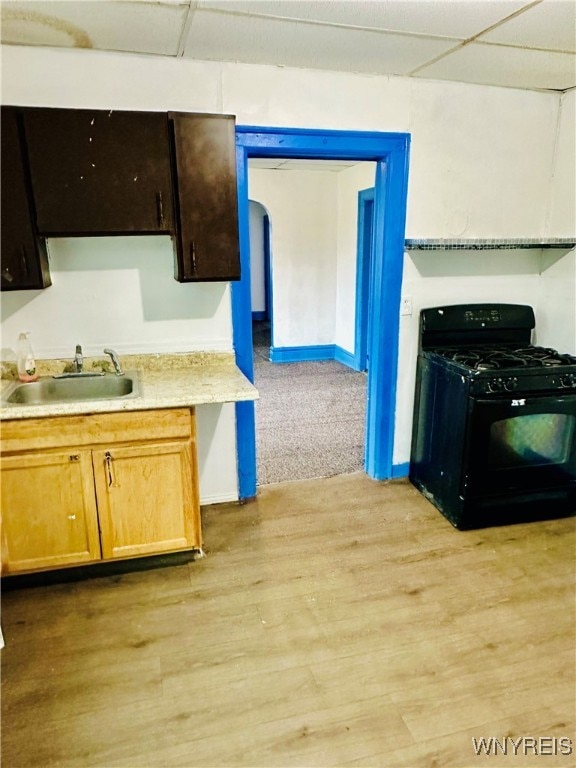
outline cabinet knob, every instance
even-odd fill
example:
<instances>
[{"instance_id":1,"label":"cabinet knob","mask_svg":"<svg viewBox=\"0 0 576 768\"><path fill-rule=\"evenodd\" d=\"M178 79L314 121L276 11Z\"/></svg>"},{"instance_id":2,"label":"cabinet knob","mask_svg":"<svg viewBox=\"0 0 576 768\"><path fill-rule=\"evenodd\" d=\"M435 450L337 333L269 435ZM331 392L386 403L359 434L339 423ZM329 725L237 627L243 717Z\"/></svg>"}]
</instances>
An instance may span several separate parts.
<instances>
[{"instance_id":1,"label":"cabinet knob","mask_svg":"<svg viewBox=\"0 0 576 768\"><path fill-rule=\"evenodd\" d=\"M80 458L79 454L74 454L69 456L69 461L72 462L76 462L80 460Z\"/></svg>"}]
</instances>

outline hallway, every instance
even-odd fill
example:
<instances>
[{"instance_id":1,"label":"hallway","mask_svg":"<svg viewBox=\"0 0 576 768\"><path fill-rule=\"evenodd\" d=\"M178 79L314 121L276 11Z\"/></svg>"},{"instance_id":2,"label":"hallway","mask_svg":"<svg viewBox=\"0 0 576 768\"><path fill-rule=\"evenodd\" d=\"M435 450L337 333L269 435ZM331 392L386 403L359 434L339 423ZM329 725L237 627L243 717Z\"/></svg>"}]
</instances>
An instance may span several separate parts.
<instances>
[{"instance_id":1,"label":"hallway","mask_svg":"<svg viewBox=\"0 0 576 768\"><path fill-rule=\"evenodd\" d=\"M268 360L270 344L270 325L266 321L253 324L255 384L261 394L256 409L257 483L263 485L285 481L326 477L363 470L364 464L366 398L366 375L355 371L333 360L295 363L272 363Z\"/></svg>"}]
</instances>

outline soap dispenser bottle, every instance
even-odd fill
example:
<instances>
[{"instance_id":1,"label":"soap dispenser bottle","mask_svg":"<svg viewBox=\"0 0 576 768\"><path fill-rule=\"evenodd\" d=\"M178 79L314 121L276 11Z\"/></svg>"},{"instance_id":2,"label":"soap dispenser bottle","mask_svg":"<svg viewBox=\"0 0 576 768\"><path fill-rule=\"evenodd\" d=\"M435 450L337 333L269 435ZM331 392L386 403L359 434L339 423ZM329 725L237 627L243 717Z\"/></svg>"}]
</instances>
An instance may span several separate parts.
<instances>
[{"instance_id":1,"label":"soap dispenser bottle","mask_svg":"<svg viewBox=\"0 0 576 768\"><path fill-rule=\"evenodd\" d=\"M37 380L38 376L36 369L36 364L29 337L29 332L20 333L18 340L17 359L17 370L20 381L27 382L31 382Z\"/></svg>"}]
</instances>

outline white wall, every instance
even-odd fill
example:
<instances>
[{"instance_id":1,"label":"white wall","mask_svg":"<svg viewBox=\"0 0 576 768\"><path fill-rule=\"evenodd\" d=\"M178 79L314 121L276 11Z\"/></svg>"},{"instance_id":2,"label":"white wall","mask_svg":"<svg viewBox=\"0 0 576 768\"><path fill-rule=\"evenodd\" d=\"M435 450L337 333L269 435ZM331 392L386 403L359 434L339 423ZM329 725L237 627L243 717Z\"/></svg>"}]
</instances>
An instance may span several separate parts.
<instances>
[{"instance_id":1,"label":"white wall","mask_svg":"<svg viewBox=\"0 0 576 768\"><path fill-rule=\"evenodd\" d=\"M252 312L264 312L266 308L266 294L265 283L266 277L264 239L264 218L267 210L259 203L250 199L249 204L249 227L250 249L250 266L251 300Z\"/></svg>"},{"instance_id":2,"label":"white wall","mask_svg":"<svg viewBox=\"0 0 576 768\"><path fill-rule=\"evenodd\" d=\"M545 346L553 346L576 355L576 254L574 250L564 255L552 249L543 256L538 307L538 341ZM576 133L576 91L572 90L562 96L560 116L558 123L556 148L552 173L548 213L548 230L551 236L562 237L574 237L576 230L576 161L575 157Z\"/></svg>"},{"instance_id":3,"label":"white wall","mask_svg":"<svg viewBox=\"0 0 576 768\"><path fill-rule=\"evenodd\" d=\"M354 353L358 199L358 191L375 186L375 162L365 162L341 171L249 169L250 196L263 203L270 215L272 276L274 303L274 347L336 344L349 352Z\"/></svg>"},{"instance_id":4,"label":"white wall","mask_svg":"<svg viewBox=\"0 0 576 768\"><path fill-rule=\"evenodd\" d=\"M358 209L358 192L375 186L375 178L376 164L372 162L363 162L337 174L338 194L338 217L336 317L334 343L352 354L355 350L356 271L357 261Z\"/></svg>"},{"instance_id":5,"label":"white wall","mask_svg":"<svg viewBox=\"0 0 576 768\"><path fill-rule=\"evenodd\" d=\"M572 90L562 96L557 131L556 150L554 154L554 160L551 177L551 190L549 208L548 234L558 237L574 237L576 230L576 160L575 156L576 138L576 91Z\"/></svg>"},{"instance_id":6,"label":"white wall","mask_svg":"<svg viewBox=\"0 0 576 768\"><path fill-rule=\"evenodd\" d=\"M453 83L236 64L224 64L90 51L60 50L6 46L2 52L2 102L27 105L225 112L236 114L238 124L410 132L412 137L408 203L407 237L531 237L573 235L574 93L564 96L559 120L560 95ZM553 326L569 326L573 318L563 302L560 318L550 301L556 289L540 291L540 267L525 258L520 266L512 252L498 252L497 260L470 261L469 257L427 255L427 262L408 256L403 291L413 293L414 316L402 319L395 462L408 461L411 418L411 396L418 306L448 299L455 301L505 298L538 302L538 316L554 342ZM281 327L275 344L307 343L302 311L323 301L335 303L340 286L307 273L306 290L298 297L300 287L285 270L285 279L295 311L294 327ZM11 337L17 327L31 330L52 322L46 312L50 299L27 295L2 329ZM113 270L107 265L97 281L104 285L115 284L126 299L123 316L142 315L142 294L132 270ZM163 343L179 345L188 327L190 348L207 340L203 318L194 316L160 321L166 330ZM226 494L230 488L235 454L233 418L210 437L230 459L211 481ZM229 296L206 284L199 290L213 308L215 327L221 329L230 324ZM118 326L105 343L140 347L148 342L146 317L130 337ZM58 290L67 285L60 299L65 306L77 306L75 297L85 284L81 270L69 274L65 285L57 274ZM571 258L545 270L554 286L574 275ZM68 347L71 335L59 324L45 347ZM316 331L331 344L328 317L318 318ZM110 294L100 295L104 311L111 309ZM96 246L105 257L107 244L103 242ZM193 298L193 286L179 286ZM346 270L344 260L339 260L338 270ZM99 340L98 333L90 331L90 339ZM431 263L441 272L431 275ZM218 344L225 341L217 330Z\"/></svg>"},{"instance_id":7,"label":"white wall","mask_svg":"<svg viewBox=\"0 0 576 768\"><path fill-rule=\"evenodd\" d=\"M183 284L174 281L172 241L168 236L48 239L52 286L46 290L9 292L2 295L2 330L4 347L13 347L21 330L30 330L37 358L72 357L76 343L81 343L86 355L101 354L103 347L113 345L119 353L178 352L200 350L231 351L231 323L229 310L229 283Z\"/></svg>"},{"instance_id":8,"label":"white wall","mask_svg":"<svg viewBox=\"0 0 576 768\"><path fill-rule=\"evenodd\" d=\"M542 267L536 311L536 340L539 345L556 348L564 352L576 355L576 252L573 248L567 255L553 250L544 253L541 263Z\"/></svg>"},{"instance_id":9,"label":"white wall","mask_svg":"<svg viewBox=\"0 0 576 768\"><path fill-rule=\"evenodd\" d=\"M411 146L407 238L540 237L546 235L546 204L553 157L559 99L557 95L493 88L477 88L455 83L447 84L413 81L411 85L410 120Z\"/></svg>"},{"instance_id":10,"label":"white wall","mask_svg":"<svg viewBox=\"0 0 576 768\"><path fill-rule=\"evenodd\" d=\"M337 174L332 172L249 168L249 196L263 204L269 214L270 228L271 271L274 313L272 346L277 347L318 345L334 343L334 333L336 298L337 216Z\"/></svg>"}]
</instances>

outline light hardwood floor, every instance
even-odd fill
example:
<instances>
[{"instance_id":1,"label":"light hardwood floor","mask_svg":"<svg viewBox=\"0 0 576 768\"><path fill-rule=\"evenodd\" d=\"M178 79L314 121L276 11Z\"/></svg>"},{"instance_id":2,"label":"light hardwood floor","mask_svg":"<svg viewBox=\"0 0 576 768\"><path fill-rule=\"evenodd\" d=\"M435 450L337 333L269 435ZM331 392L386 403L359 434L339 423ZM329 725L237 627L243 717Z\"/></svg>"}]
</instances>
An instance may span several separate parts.
<instances>
[{"instance_id":1,"label":"light hardwood floor","mask_svg":"<svg viewBox=\"0 0 576 768\"><path fill-rule=\"evenodd\" d=\"M2 652L2 748L4 768L63 766L108 768L130 766L376 766L399 768L498 766L574 766L574 755L537 755L520 744L518 755L476 756L472 738L570 738L574 747L575 621L574 584L574 518L466 532L456 531L408 482L376 483L360 473L321 480L266 486L254 503L204 508L203 517L206 558L186 565L68 584L5 592L2 619L6 647Z\"/></svg>"}]
</instances>

